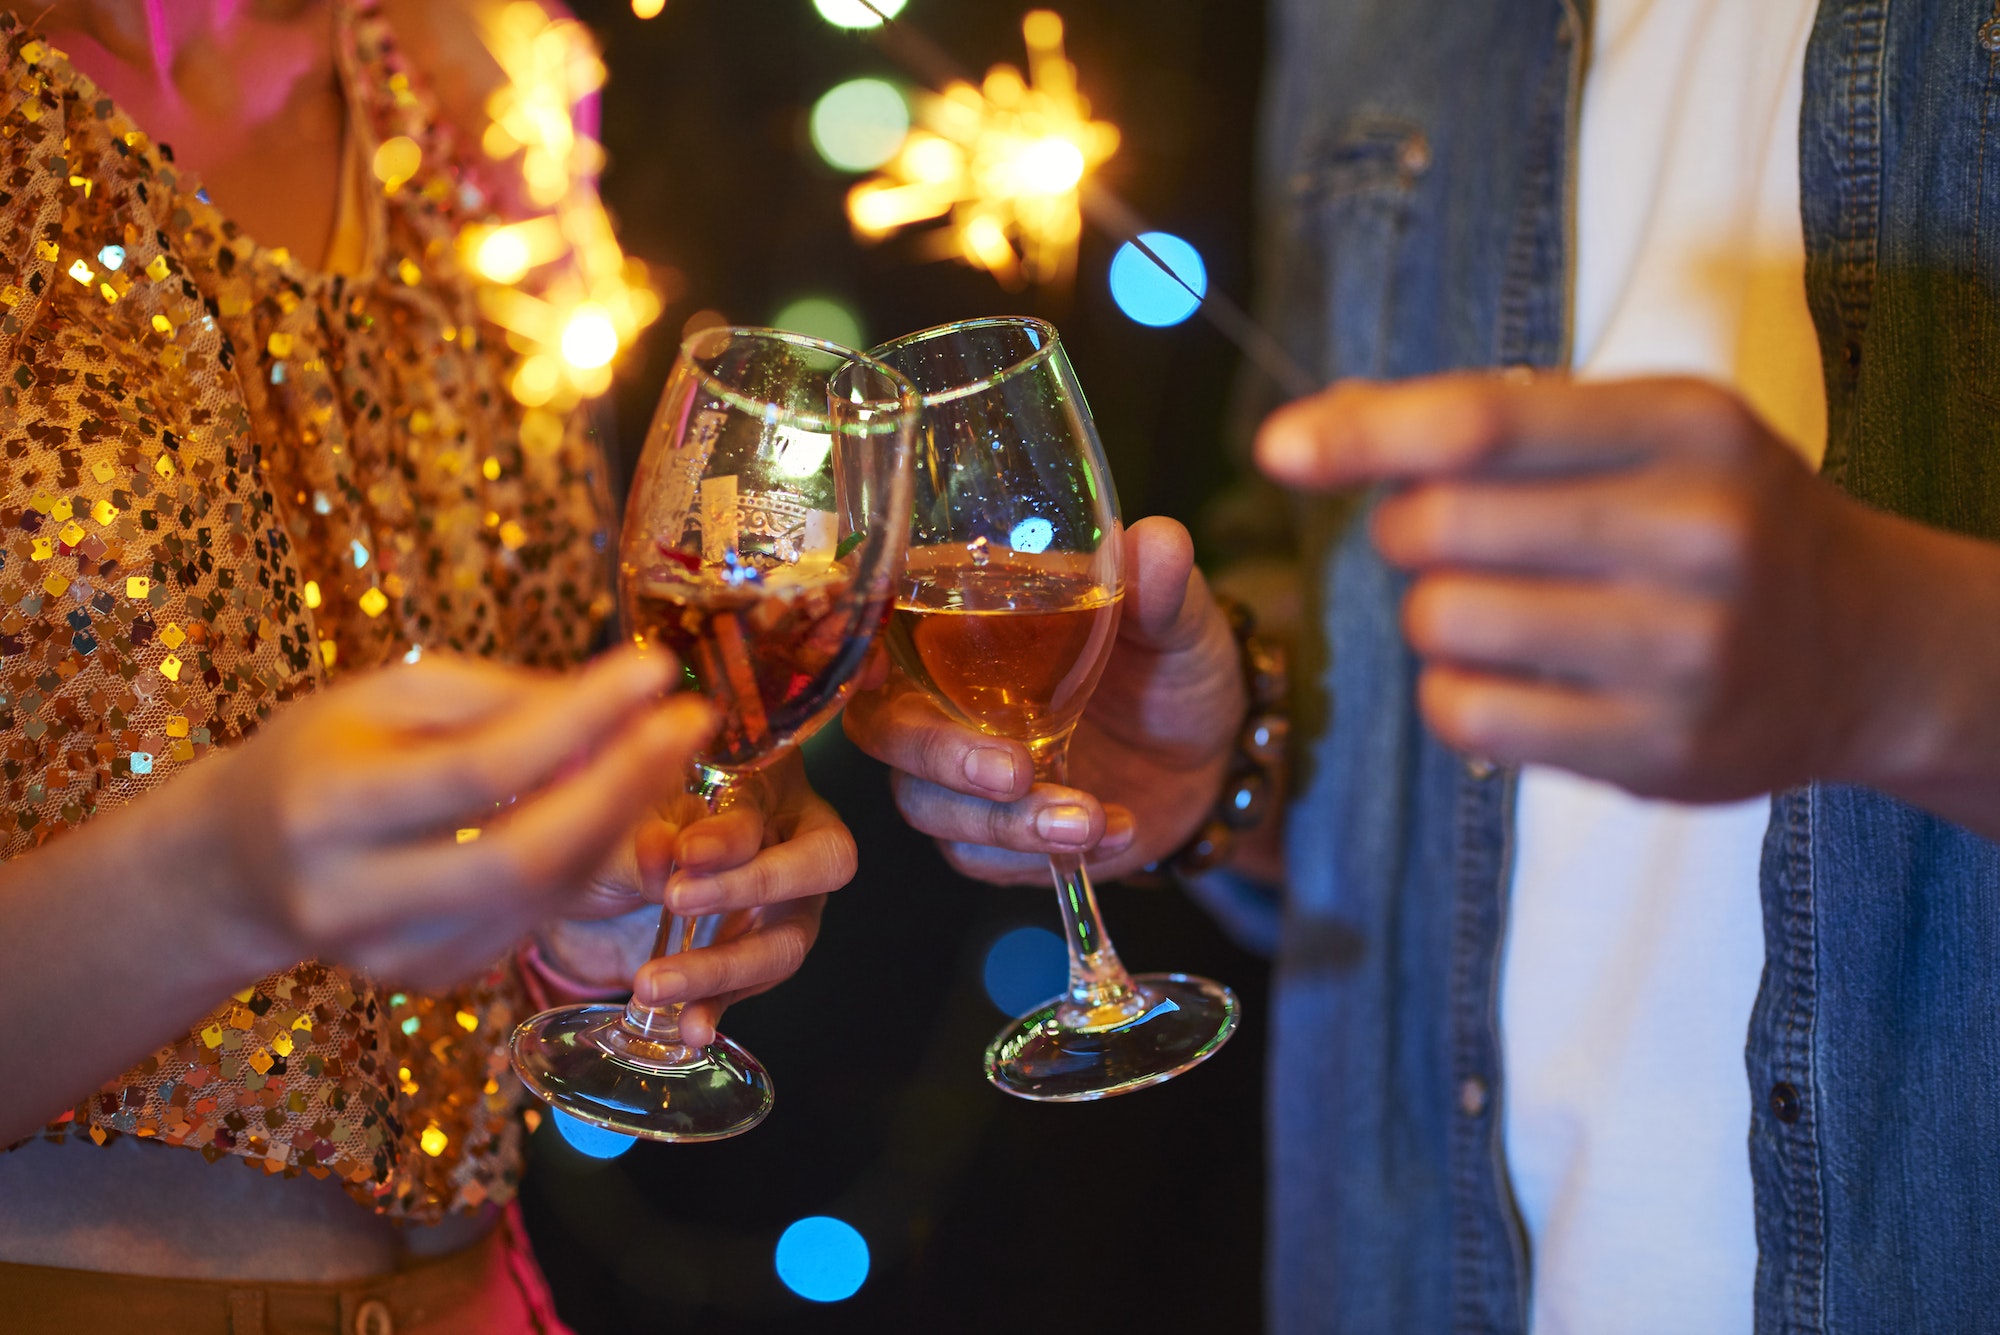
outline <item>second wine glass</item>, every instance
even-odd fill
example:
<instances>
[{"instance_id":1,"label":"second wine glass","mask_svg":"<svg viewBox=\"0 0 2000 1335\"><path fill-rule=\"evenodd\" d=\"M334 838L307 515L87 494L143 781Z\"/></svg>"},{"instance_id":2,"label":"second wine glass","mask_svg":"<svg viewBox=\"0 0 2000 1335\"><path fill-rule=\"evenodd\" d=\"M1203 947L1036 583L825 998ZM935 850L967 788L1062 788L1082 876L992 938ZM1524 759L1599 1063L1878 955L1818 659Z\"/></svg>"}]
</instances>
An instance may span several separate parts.
<instances>
[{"instance_id":1,"label":"second wine glass","mask_svg":"<svg viewBox=\"0 0 2000 1335\"><path fill-rule=\"evenodd\" d=\"M885 617L905 551L911 495L911 442L919 404L909 382L879 363L836 345L771 330L712 327L685 341L660 402L635 475L620 547L620 588L627 627L643 648L673 651L690 683L720 708L721 727L698 764L690 789L713 811L837 712ZM584 1121L655 1140L694 1141L731 1137L755 1126L772 1107L771 1079L754 1057L722 1034L700 1049L682 1041L679 1004L652 1007L635 999L625 1005L567 1006L535 1016L517 1029L511 1046L516 1069L536 1095ZM701 924L663 909L655 957L693 948Z\"/></svg>"},{"instance_id":2,"label":"second wine glass","mask_svg":"<svg viewBox=\"0 0 2000 1335\"><path fill-rule=\"evenodd\" d=\"M910 552L887 639L902 672L954 715L984 732L1025 742L1039 782L1066 783L1068 743L1113 649L1121 605L1123 536L1115 490L1087 405L1053 327L1034 319L971 320L924 331L880 347L871 354L908 377L923 398ZM987 1048L987 1074L997 1088L1040 1101L1083 1101L1128 1092L1168 1080L1218 1051L1236 1027L1239 1003L1228 987L1190 974L1128 974L1106 934L1083 858L1061 853L1050 858L1070 958L1068 990L1015 1020Z\"/></svg>"}]
</instances>

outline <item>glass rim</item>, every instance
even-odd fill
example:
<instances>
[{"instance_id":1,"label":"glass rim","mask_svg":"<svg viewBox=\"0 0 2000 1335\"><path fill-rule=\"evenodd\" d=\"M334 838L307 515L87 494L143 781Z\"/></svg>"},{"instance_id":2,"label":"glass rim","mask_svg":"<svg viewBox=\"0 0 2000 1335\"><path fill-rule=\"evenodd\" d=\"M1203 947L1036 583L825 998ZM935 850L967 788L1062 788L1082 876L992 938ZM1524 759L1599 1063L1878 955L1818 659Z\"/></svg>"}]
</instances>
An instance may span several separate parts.
<instances>
[{"instance_id":1,"label":"glass rim","mask_svg":"<svg viewBox=\"0 0 2000 1335\"><path fill-rule=\"evenodd\" d=\"M980 328L1003 327L1032 329L1046 336L1046 342L1031 354L998 371L973 381L931 394L917 392L920 404L926 407L948 403L989 390L1051 358L1061 345L1059 333L1050 322L1035 316L987 316L948 322L904 335L870 349L867 355L872 359L949 334Z\"/></svg>"},{"instance_id":2,"label":"glass rim","mask_svg":"<svg viewBox=\"0 0 2000 1335\"><path fill-rule=\"evenodd\" d=\"M722 335L732 339L752 338L830 353L843 363L828 374L828 383L855 365L867 366L900 390L895 398L863 400L856 407L916 416L925 400L906 376L869 353L808 335L763 326L712 325L683 336L676 358L687 365L702 388L727 404L772 423L783 420L797 429L847 435L881 435L883 423L836 422L830 413L816 413L775 403L722 382L691 349L696 340Z\"/></svg>"}]
</instances>

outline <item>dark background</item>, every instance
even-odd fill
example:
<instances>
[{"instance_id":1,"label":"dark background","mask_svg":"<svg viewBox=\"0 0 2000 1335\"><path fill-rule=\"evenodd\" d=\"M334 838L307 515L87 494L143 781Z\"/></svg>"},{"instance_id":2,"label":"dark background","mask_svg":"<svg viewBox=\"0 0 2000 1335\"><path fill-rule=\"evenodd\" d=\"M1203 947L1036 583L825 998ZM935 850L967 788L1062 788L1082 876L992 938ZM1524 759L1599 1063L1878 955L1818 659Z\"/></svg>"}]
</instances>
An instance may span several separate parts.
<instances>
[{"instance_id":1,"label":"dark background","mask_svg":"<svg viewBox=\"0 0 2000 1335\"><path fill-rule=\"evenodd\" d=\"M1048 894L964 882L896 818L882 773L831 730L807 747L814 780L853 827L863 853L859 878L830 904L818 947L794 981L730 1011L726 1027L772 1069L780 1098L773 1116L751 1135L707 1146L640 1145L615 1160L589 1160L545 1128L537 1134L523 1207L563 1315L581 1331L1255 1331L1260 1325L1262 1066L1266 1015L1265 962L1235 948L1178 891L1105 886L1107 922L1129 964L1218 976L1238 989L1247 1015L1236 1039L1206 1066L1163 1087L1096 1105L1032 1105L1005 1098L983 1082L979 1053L1003 1020L980 982L986 948L1011 927L1057 924ZM606 48L604 194L628 251L680 271L681 290L623 370L614 408L625 456L637 443L688 316L708 308L736 323L763 323L799 295L830 295L859 314L868 341L971 315L1038 313L1061 328L1112 460L1126 519L1163 512L1191 522L1231 474L1223 425L1238 358L1200 319L1162 331L1133 324L1111 302L1105 278L1113 244L1086 231L1072 290L1007 293L980 270L923 261L907 238L861 247L846 229L842 200L854 179L823 166L806 137L807 112L818 95L849 77L902 77L867 37L829 27L806 0L671 0L661 18L638 21L622 0L571 0ZM1252 140L1263 37L1261 8L1250 0L1061 0L1069 50L1096 115L1120 126L1123 145L1099 175L1152 223L1195 243L1215 288L1248 294ZM795 1296L776 1277L773 1248L788 1222L819 1213L845 1219L867 1238L873 1265L854 1298L822 1306ZM1019 4L1006 0L912 0L902 17L971 68L1023 63Z\"/></svg>"}]
</instances>

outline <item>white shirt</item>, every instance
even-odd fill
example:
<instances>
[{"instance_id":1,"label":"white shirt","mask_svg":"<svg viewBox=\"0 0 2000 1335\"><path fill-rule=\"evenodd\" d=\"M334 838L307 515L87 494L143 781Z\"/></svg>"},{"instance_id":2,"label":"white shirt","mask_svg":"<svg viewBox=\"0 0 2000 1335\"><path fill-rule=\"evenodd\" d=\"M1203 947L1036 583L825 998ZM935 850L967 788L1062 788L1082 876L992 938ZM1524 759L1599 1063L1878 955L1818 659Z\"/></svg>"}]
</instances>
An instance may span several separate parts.
<instances>
[{"instance_id":1,"label":"white shirt","mask_svg":"<svg viewBox=\"0 0 2000 1335\"><path fill-rule=\"evenodd\" d=\"M1531 1244L1533 1335L1718 1335L1751 1329L1756 1248L1747 1142L1752 1108L1742 1052L1763 960L1758 869L1769 799L1701 808L1635 799L1610 786L1531 766L1520 778L1512 893L1500 997L1506 1157ZM1583 103L1579 159L1574 371L1584 379L1691 373L1730 385L1812 461L1823 452L1826 414L1817 344L1805 299L1797 149L1804 53L1816 0L1599 0Z\"/></svg>"}]
</instances>

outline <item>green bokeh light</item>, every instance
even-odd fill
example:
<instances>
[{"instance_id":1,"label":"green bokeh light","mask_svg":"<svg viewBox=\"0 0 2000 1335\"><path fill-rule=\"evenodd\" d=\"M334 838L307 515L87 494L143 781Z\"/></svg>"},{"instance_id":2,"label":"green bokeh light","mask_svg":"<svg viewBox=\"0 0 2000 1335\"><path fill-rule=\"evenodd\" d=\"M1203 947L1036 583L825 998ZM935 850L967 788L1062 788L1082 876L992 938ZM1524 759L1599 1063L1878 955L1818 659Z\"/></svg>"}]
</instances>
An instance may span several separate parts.
<instances>
[{"instance_id":1,"label":"green bokeh light","mask_svg":"<svg viewBox=\"0 0 2000 1335\"><path fill-rule=\"evenodd\" d=\"M866 171L884 164L900 150L910 128L909 108L897 87L881 79L861 78L841 83L824 94L812 108L809 131L815 148L828 164L843 171Z\"/></svg>"},{"instance_id":2,"label":"green bokeh light","mask_svg":"<svg viewBox=\"0 0 2000 1335\"><path fill-rule=\"evenodd\" d=\"M825 295L806 295L792 300L772 317L772 327L817 338L851 348L866 347L861 323L855 312L844 303Z\"/></svg>"}]
</instances>

